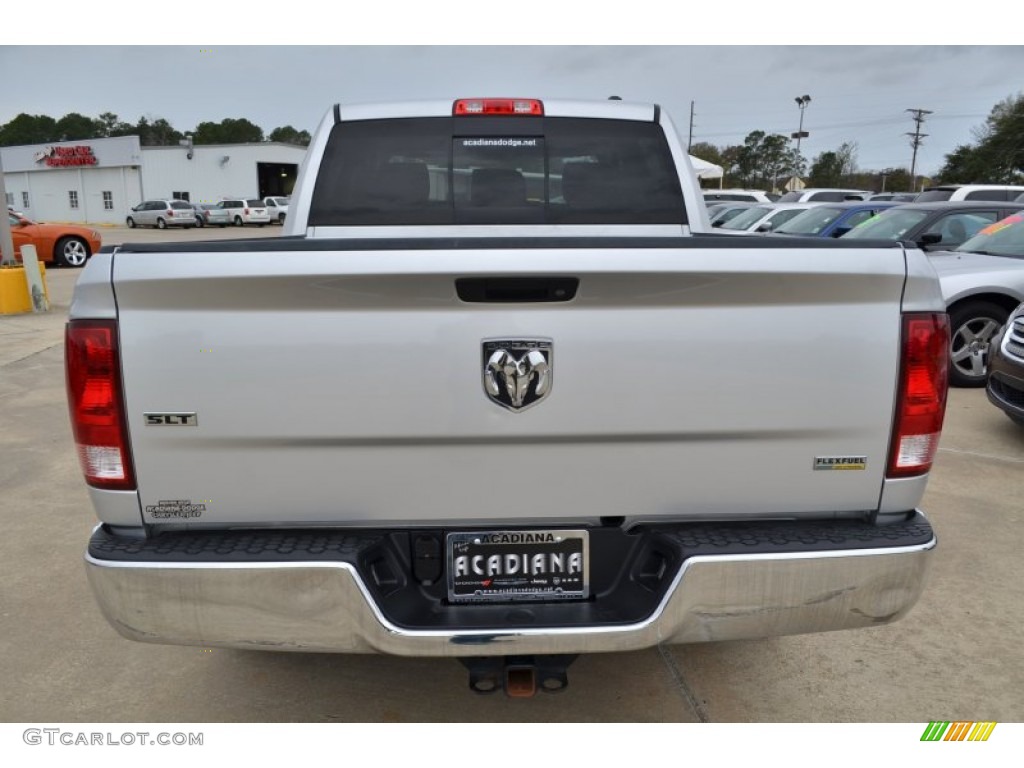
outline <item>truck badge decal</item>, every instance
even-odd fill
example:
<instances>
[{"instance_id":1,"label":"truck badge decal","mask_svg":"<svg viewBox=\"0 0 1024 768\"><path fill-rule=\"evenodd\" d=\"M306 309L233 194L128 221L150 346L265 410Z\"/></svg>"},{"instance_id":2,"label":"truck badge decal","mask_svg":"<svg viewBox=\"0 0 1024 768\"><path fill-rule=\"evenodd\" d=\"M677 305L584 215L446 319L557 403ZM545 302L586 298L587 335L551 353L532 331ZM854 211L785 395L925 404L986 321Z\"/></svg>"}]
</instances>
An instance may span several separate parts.
<instances>
[{"instance_id":1,"label":"truck badge decal","mask_svg":"<svg viewBox=\"0 0 1024 768\"><path fill-rule=\"evenodd\" d=\"M814 470L866 470L867 456L824 456L815 458Z\"/></svg>"},{"instance_id":2,"label":"truck badge decal","mask_svg":"<svg viewBox=\"0 0 1024 768\"><path fill-rule=\"evenodd\" d=\"M197 426L197 414L193 412L188 413L184 412L170 413L150 413L146 412L144 416L146 420L146 426Z\"/></svg>"},{"instance_id":3,"label":"truck badge decal","mask_svg":"<svg viewBox=\"0 0 1024 768\"><path fill-rule=\"evenodd\" d=\"M549 339L486 339L482 341L483 351L483 384L485 392L492 401L513 412L520 412L538 403L550 393L553 381L553 342Z\"/></svg>"}]
</instances>

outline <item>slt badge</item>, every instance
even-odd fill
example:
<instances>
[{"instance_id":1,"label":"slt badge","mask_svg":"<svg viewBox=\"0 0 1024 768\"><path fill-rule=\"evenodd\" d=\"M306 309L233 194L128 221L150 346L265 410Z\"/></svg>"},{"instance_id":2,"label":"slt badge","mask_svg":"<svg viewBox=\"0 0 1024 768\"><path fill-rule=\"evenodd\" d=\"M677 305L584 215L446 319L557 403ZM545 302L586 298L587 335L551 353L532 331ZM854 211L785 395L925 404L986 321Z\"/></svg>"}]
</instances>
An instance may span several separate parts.
<instances>
[{"instance_id":1,"label":"slt badge","mask_svg":"<svg viewBox=\"0 0 1024 768\"><path fill-rule=\"evenodd\" d=\"M482 343L483 359L483 384L485 392L492 401L513 412L520 412L538 403L550 393L553 381L553 342L549 339L484 339Z\"/></svg>"}]
</instances>

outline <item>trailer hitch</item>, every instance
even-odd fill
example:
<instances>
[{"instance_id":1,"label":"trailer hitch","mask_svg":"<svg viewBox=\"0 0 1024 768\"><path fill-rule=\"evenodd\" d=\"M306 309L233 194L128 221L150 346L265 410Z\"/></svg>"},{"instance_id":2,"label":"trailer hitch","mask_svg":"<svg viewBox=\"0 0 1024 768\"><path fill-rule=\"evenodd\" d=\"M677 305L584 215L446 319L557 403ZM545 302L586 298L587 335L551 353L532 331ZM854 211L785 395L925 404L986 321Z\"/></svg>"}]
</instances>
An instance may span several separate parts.
<instances>
[{"instance_id":1,"label":"trailer hitch","mask_svg":"<svg viewBox=\"0 0 1024 768\"><path fill-rule=\"evenodd\" d=\"M548 693L563 692L568 686L567 668L578 657L574 655L552 655L462 658L460 662L469 670L469 688L477 694L491 694L501 690L508 696L514 698L531 698L538 690Z\"/></svg>"}]
</instances>

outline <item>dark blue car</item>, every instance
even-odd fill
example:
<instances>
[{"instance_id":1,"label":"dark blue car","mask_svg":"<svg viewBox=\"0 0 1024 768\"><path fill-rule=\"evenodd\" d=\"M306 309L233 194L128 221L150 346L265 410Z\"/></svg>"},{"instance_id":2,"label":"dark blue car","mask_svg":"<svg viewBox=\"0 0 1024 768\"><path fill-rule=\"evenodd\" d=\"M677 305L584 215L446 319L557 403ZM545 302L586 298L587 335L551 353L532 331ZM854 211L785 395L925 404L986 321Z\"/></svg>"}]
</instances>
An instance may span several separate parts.
<instances>
[{"instance_id":1,"label":"dark blue car","mask_svg":"<svg viewBox=\"0 0 1024 768\"><path fill-rule=\"evenodd\" d=\"M871 218L881 211L899 204L895 202L885 201L858 201L854 202L828 203L819 205L801 213L773 230L772 234L839 238L858 225Z\"/></svg>"}]
</instances>

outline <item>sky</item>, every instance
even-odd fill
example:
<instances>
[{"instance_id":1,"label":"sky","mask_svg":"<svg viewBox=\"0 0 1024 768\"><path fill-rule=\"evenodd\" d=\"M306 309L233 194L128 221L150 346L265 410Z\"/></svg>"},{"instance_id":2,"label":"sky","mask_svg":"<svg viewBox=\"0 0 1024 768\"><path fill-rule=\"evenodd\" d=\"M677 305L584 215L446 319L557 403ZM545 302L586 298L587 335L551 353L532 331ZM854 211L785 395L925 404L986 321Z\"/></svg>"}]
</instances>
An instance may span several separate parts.
<instances>
[{"instance_id":1,"label":"sky","mask_svg":"<svg viewBox=\"0 0 1024 768\"><path fill-rule=\"evenodd\" d=\"M179 131L190 131L200 122L245 117L267 132L284 125L312 131L333 103L481 96L604 99L613 94L626 100L658 103L671 115L684 142L688 140L691 104L694 111L693 141L723 146L740 143L751 130L791 135L801 122L796 96L812 96L803 114L802 152L808 160L847 141L856 142L858 169L867 170L911 166L912 109L928 109L917 161L918 173L935 173L955 146L971 142L995 103L1024 90L1024 46L951 44L923 46L823 44L817 46L729 44L747 39L820 39L787 22L758 20L765 35L742 31L723 33L721 20L707 20L712 34L689 34L690 39L709 39L714 45L695 45L676 35L683 44L666 44L646 14L647 24L595 26L589 35L552 21L553 14L531 0L512 4L445 3L381 6L377 20L347 27L347 35L310 31L296 36L294 22L281 27L285 44L300 36L311 44L273 45L274 25L219 25L214 17L200 32L225 41L157 45L183 31L161 34L136 15L129 18L132 34L120 34L116 25L92 22L94 34L71 34L71 40L134 40L146 45L0 45L0 71L9 84L0 100L0 124L23 112L56 117L75 111L93 117L110 110L127 122L164 117ZM488 8L536 10L550 22L534 35L528 23L495 23ZM446 7L469 9L460 24L425 20L424 9ZM292 20L316 15L290 2ZM595 10L607 5L569 3L570 8ZM922 27L916 38L943 40ZM648 0L639 0L628 5L643 10ZM798 15L801 1L785 6ZM871 19L871 0L864 7L864 16Z\"/></svg>"}]
</instances>

